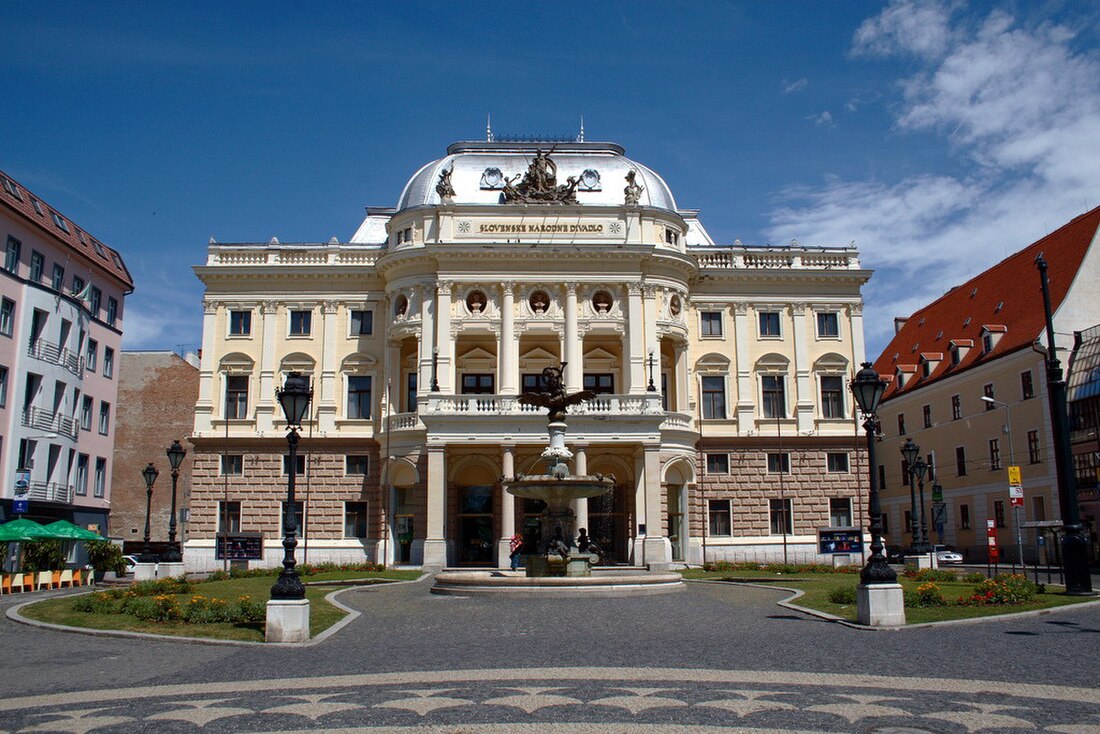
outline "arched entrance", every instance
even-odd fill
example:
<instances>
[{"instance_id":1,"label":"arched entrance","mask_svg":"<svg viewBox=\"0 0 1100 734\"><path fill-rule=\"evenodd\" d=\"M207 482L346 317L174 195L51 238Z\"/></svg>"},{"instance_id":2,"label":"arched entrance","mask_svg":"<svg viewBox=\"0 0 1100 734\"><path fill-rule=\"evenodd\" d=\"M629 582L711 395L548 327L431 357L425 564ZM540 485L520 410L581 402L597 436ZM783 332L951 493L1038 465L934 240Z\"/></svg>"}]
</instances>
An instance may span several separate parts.
<instances>
[{"instance_id":1,"label":"arched entrance","mask_svg":"<svg viewBox=\"0 0 1100 734\"><path fill-rule=\"evenodd\" d=\"M635 478L630 466L622 457L611 454L599 454L589 449L588 473L615 477L615 486L611 493L588 499L588 534L603 550L607 561L619 563L626 562L630 555L629 545L633 535L631 531L634 526L635 506L634 498Z\"/></svg>"},{"instance_id":2,"label":"arched entrance","mask_svg":"<svg viewBox=\"0 0 1100 734\"><path fill-rule=\"evenodd\" d=\"M662 482L665 488L666 500L667 533L671 546L671 561L684 561L686 557L689 532L688 516L687 485L694 480L694 468L692 462L685 458L677 458L668 462L664 468Z\"/></svg>"}]
</instances>

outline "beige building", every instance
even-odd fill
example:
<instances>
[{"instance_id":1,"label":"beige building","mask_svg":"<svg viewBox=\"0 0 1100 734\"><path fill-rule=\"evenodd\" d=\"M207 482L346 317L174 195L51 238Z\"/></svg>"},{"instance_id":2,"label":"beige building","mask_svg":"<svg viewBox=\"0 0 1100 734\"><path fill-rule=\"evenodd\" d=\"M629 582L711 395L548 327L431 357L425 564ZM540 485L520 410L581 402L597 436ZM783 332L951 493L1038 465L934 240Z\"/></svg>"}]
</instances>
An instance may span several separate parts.
<instances>
[{"instance_id":1,"label":"beige building","mask_svg":"<svg viewBox=\"0 0 1100 734\"><path fill-rule=\"evenodd\" d=\"M870 275L851 248L717 246L692 210L679 208L664 180L612 143L494 142L460 142L413 174L394 208L373 207L348 243L210 243L207 261L194 269L206 287L202 363L192 442L195 446L190 535L184 557L190 569L212 568L218 529L252 538L253 563L273 565L281 558L280 517L287 479L285 428L274 394L290 370L311 375L315 400L301 436L298 493L305 529L298 560L371 560L428 565L507 566L507 541L516 530L536 538L541 506L501 492L500 478L540 471L538 457L546 442L545 415L518 403L518 394L537 388L542 369L564 362L566 388L599 394L570 412L568 440L578 472L614 476L615 492L577 505L578 520L616 561L656 565L745 555L816 554L817 528L858 523L862 477L847 379L863 356L860 288Z\"/></svg>"},{"instance_id":2,"label":"beige building","mask_svg":"<svg viewBox=\"0 0 1100 734\"><path fill-rule=\"evenodd\" d=\"M1033 524L1056 521L1060 517L1047 395L1045 356L1046 333L1036 257L1042 252L1047 262L1056 337L1064 375L1076 332L1100 321L1100 249L1097 245L1100 209L1094 209L980 274L904 319L896 319L897 332L874 366L890 383L879 411L883 439L876 449L888 543L908 546L912 540L910 484L900 450L906 438L917 443L926 462L935 467L935 481L925 481L925 519L931 542L956 545L968 561L985 563L988 557L987 523L993 523L1001 560L1018 559L1016 524L1024 526L1020 534L1025 559L1054 557L1050 534L1040 550ZM1010 499L1008 467L1020 466L1023 492L1022 506L1015 510ZM942 509L934 508L932 484L942 486Z\"/></svg>"}]
</instances>

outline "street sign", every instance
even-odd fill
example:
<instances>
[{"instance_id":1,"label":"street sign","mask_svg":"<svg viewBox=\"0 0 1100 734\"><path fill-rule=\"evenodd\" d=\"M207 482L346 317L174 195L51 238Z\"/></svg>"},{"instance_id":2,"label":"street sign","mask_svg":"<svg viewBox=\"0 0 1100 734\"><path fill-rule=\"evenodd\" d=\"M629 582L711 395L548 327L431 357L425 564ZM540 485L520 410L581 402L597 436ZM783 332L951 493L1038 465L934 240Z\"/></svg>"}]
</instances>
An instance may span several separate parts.
<instances>
[{"instance_id":1,"label":"street sign","mask_svg":"<svg viewBox=\"0 0 1100 734\"><path fill-rule=\"evenodd\" d=\"M12 503L12 514L26 514L29 510L29 500L25 498L20 499L14 499Z\"/></svg>"},{"instance_id":2,"label":"street sign","mask_svg":"<svg viewBox=\"0 0 1100 734\"><path fill-rule=\"evenodd\" d=\"M1023 489L1021 485L1017 484L1009 485L1009 493L1011 505L1015 507L1022 507L1024 503L1023 496Z\"/></svg>"},{"instance_id":3,"label":"street sign","mask_svg":"<svg viewBox=\"0 0 1100 734\"><path fill-rule=\"evenodd\" d=\"M17 471L15 477L15 494L20 495L25 494L29 491L30 477L30 471Z\"/></svg>"},{"instance_id":4,"label":"street sign","mask_svg":"<svg viewBox=\"0 0 1100 734\"><path fill-rule=\"evenodd\" d=\"M1022 485L1021 470L1020 466L1008 466L1008 481L1009 485Z\"/></svg>"},{"instance_id":5,"label":"street sign","mask_svg":"<svg viewBox=\"0 0 1100 734\"><path fill-rule=\"evenodd\" d=\"M942 526L946 524L946 505L942 502L935 502L933 506L932 519L933 517L933 525L937 527Z\"/></svg>"},{"instance_id":6,"label":"street sign","mask_svg":"<svg viewBox=\"0 0 1100 734\"><path fill-rule=\"evenodd\" d=\"M932 488L932 498L933 502L939 503L943 503L943 490L942 486L938 484L934 484Z\"/></svg>"}]
</instances>

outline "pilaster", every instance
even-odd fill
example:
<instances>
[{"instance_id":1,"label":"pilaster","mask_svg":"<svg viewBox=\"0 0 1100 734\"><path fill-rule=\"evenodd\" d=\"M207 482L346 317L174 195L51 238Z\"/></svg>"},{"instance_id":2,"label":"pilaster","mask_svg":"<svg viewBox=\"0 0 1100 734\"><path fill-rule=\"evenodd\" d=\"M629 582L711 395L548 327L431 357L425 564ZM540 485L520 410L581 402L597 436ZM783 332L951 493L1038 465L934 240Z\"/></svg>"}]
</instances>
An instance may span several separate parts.
<instances>
[{"instance_id":1,"label":"pilaster","mask_svg":"<svg viewBox=\"0 0 1100 734\"><path fill-rule=\"evenodd\" d=\"M498 550L497 555L499 568L510 568L510 539L515 533L515 496L504 490L502 485L501 492L501 533L498 542ZM514 446L506 444L501 446L501 455L502 477L505 481L514 478Z\"/></svg>"},{"instance_id":2,"label":"pilaster","mask_svg":"<svg viewBox=\"0 0 1100 734\"><path fill-rule=\"evenodd\" d=\"M429 446L427 450L428 465L427 470L427 522L423 553L423 567L442 568L447 564L447 549L445 536L446 478L445 451L443 446Z\"/></svg>"},{"instance_id":3,"label":"pilaster","mask_svg":"<svg viewBox=\"0 0 1100 734\"><path fill-rule=\"evenodd\" d=\"M263 301L260 307L262 340L261 344L260 381L258 393L255 398L256 431L261 434L271 432L274 427L275 401L275 347L278 304L274 301Z\"/></svg>"},{"instance_id":4,"label":"pilaster","mask_svg":"<svg viewBox=\"0 0 1100 734\"><path fill-rule=\"evenodd\" d=\"M630 283L627 285L628 295L627 336L628 370L629 383L627 392L631 394L644 393L646 389L645 366L646 353L644 308L642 298L642 287L640 283Z\"/></svg>"},{"instance_id":5,"label":"pilaster","mask_svg":"<svg viewBox=\"0 0 1100 734\"><path fill-rule=\"evenodd\" d=\"M453 283L449 281L439 281L437 285L436 326L436 342L435 346L438 350L437 378L440 393L449 394L454 394L453 355L453 339L451 331L452 291Z\"/></svg>"},{"instance_id":6,"label":"pilaster","mask_svg":"<svg viewBox=\"0 0 1100 734\"><path fill-rule=\"evenodd\" d=\"M216 335L216 320L217 304L209 300L204 300L202 352L199 377L199 392L195 412L195 424L194 429L197 434L211 431L214 402L214 373L219 355L215 352Z\"/></svg>"},{"instance_id":7,"label":"pilaster","mask_svg":"<svg viewBox=\"0 0 1100 734\"><path fill-rule=\"evenodd\" d=\"M317 406L318 428L322 433L335 431L335 422L338 402L336 394L337 390L336 349L338 303L334 301L324 301L321 306L322 326L322 343L319 386L320 398Z\"/></svg>"},{"instance_id":8,"label":"pilaster","mask_svg":"<svg viewBox=\"0 0 1100 734\"><path fill-rule=\"evenodd\" d=\"M737 393L735 415L738 422L738 432L743 433L754 427L756 390L753 382L752 365L749 356L749 342L753 335L752 325L748 316L748 308L746 303L734 303L734 332L731 336L735 344L736 363L734 367L737 377Z\"/></svg>"},{"instance_id":9,"label":"pilaster","mask_svg":"<svg viewBox=\"0 0 1100 734\"><path fill-rule=\"evenodd\" d=\"M583 389L583 347L580 340L578 325L578 312L577 283L565 283L566 296L565 301L565 318L563 351L566 368L565 378L567 392L574 392Z\"/></svg>"},{"instance_id":10,"label":"pilaster","mask_svg":"<svg viewBox=\"0 0 1100 734\"><path fill-rule=\"evenodd\" d=\"M501 286L501 321L500 340L498 346L499 374L499 386L498 393L506 395L518 394L518 343L515 337L515 284L511 282L503 282Z\"/></svg>"},{"instance_id":11,"label":"pilaster","mask_svg":"<svg viewBox=\"0 0 1100 734\"><path fill-rule=\"evenodd\" d=\"M807 341L806 304L797 302L792 304L794 361L796 396L795 413L799 433L811 432L814 427L815 393L811 380L811 366Z\"/></svg>"}]
</instances>

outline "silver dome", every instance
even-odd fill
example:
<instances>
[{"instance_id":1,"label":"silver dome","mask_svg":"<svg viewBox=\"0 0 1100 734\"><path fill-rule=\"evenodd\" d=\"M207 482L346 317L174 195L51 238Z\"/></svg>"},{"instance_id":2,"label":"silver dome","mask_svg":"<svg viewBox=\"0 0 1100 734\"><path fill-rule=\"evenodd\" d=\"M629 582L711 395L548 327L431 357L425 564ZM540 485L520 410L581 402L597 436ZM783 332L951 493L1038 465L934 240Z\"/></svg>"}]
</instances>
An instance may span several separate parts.
<instances>
[{"instance_id":1,"label":"silver dome","mask_svg":"<svg viewBox=\"0 0 1100 734\"><path fill-rule=\"evenodd\" d=\"M449 147L447 156L428 163L415 173L404 188L397 205L397 211L424 205L437 205L441 203L436 187L442 171L452 169L451 179L455 204L500 204L503 180L525 173L538 150L548 151L557 168L557 182L562 185L570 175L582 179L577 191L577 201L583 205L617 206L623 204L627 173L634 169L637 181L643 188L639 204L675 211L677 207L669 187L659 175L647 167L625 157L623 148L613 143L589 142L458 142Z\"/></svg>"}]
</instances>

